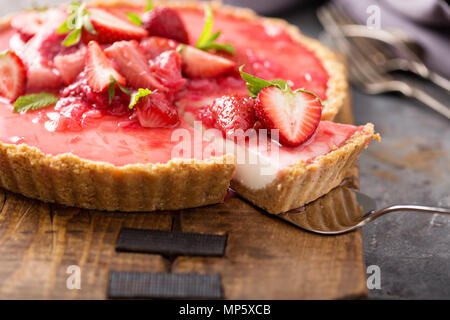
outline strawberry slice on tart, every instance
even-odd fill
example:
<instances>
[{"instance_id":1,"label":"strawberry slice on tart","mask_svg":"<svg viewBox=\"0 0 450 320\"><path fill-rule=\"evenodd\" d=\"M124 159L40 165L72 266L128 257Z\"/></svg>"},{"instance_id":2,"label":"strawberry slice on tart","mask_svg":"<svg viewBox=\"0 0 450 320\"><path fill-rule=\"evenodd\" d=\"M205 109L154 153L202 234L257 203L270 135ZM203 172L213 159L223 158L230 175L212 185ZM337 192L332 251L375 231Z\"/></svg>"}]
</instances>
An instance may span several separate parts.
<instances>
[{"instance_id":1,"label":"strawberry slice on tart","mask_svg":"<svg viewBox=\"0 0 450 320\"><path fill-rule=\"evenodd\" d=\"M0 53L0 94L5 97L12 101L14 101L21 95L25 88L26 76L26 70L24 65L21 59L13 52L8 50Z\"/></svg>"},{"instance_id":2,"label":"strawberry slice on tart","mask_svg":"<svg viewBox=\"0 0 450 320\"><path fill-rule=\"evenodd\" d=\"M146 29L151 36L156 36L174 40L181 43L189 44L189 36L186 30L184 23L177 12L171 8L165 7L157 7L145 13L142 19L143 28Z\"/></svg>"},{"instance_id":3,"label":"strawberry slice on tart","mask_svg":"<svg viewBox=\"0 0 450 320\"><path fill-rule=\"evenodd\" d=\"M88 85L96 92L104 92L110 85L113 78L119 85L126 86L126 79L120 74L116 71L98 43L92 40L88 45L87 49L86 58L86 64L85 71Z\"/></svg>"}]
</instances>

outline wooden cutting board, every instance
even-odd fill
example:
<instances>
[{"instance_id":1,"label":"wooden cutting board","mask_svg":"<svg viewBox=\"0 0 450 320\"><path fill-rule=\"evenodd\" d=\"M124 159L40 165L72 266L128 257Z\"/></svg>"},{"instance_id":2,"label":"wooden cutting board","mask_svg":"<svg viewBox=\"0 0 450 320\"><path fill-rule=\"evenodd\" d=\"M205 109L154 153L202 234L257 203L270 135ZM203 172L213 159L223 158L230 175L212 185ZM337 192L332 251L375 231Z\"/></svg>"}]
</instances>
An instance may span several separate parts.
<instances>
[{"instance_id":1,"label":"wooden cutting board","mask_svg":"<svg viewBox=\"0 0 450 320\"><path fill-rule=\"evenodd\" d=\"M365 266L363 258L362 235L359 230L345 235L324 237L305 232L260 211L248 203L236 197L227 200L224 204L175 212L139 213L134 214L97 212L41 203L0 189L0 299L106 299L109 271L190 272L221 274L225 297L229 299L324 299L359 298L367 296ZM180 257L172 261L157 255L123 253L115 252L115 245L118 234L123 227L229 234L225 258L194 258ZM68 290L66 284L73 265L81 267L81 289ZM339 116L338 121L352 123L352 114L349 102Z\"/></svg>"}]
</instances>

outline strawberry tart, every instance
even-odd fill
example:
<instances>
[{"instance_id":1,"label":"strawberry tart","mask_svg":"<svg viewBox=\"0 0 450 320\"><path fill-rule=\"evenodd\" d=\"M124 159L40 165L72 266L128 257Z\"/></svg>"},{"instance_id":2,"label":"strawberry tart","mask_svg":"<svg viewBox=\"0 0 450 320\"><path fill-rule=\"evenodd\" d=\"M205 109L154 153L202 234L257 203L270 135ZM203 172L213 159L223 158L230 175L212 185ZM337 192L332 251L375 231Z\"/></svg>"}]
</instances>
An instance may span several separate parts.
<instances>
[{"instance_id":1,"label":"strawberry tart","mask_svg":"<svg viewBox=\"0 0 450 320\"><path fill-rule=\"evenodd\" d=\"M138 211L171 210L222 203L230 186L244 198L271 213L280 213L303 205L323 195L339 184L364 148L375 138L373 125L355 126L331 122L346 100L347 86L344 69L331 52L316 41L303 36L296 28L282 21L260 17L248 10L214 4L210 6L199 2L165 3L104 2L76 2L60 7L23 12L0 20L0 187L46 202L106 211Z\"/></svg>"}]
</instances>

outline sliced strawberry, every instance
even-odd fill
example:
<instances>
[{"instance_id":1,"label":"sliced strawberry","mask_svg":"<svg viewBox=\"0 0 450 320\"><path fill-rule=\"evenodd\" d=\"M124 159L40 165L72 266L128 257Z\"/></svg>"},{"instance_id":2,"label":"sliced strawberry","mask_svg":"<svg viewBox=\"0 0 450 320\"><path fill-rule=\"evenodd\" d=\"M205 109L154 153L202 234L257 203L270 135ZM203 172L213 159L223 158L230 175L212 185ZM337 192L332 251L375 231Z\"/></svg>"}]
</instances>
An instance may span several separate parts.
<instances>
[{"instance_id":1,"label":"sliced strawberry","mask_svg":"<svg viewBox=\"0 0 450 320\"><path fill-rule=\"evenodd\" d=\"M184 23L178 13L174 10L170 8L166 7L157 7L150 11L146 12L143 18L143 27L148 31L149 35L162 37L175 40L181 43L189 44L189 37L185 27Z\"/></svg>"},{"instance_id":2,"label":"sliced strawberry","mask_svg":"<svg viewBox=\"0 0 450 320\"><path fill-rule=\"evenodd\" d=\"M13 51L7 51L0 54L0 94L5 97L12 101L16 100L22 93L25 87L26 75L26 70L24 65L22 61Z\"/></svg>"},{"instance_id":3,"label":"sliced strawberry","mask_svg":"<svg viewBox=\"0 0 450 320\"><path fill-rule=\"evenodd\" d=\"M137 106L137 115L139 122L141 126L150 128L163 127L172 127L178 124L179 120L178 112L175 106L170 104L162 93L154 92L153 94L149 95L140 101Z\"/></svg>"},{"instance_id":4,"label":"sliced strawberry","mask_svg":"<svg viewBox=\"0 0 450 320\"><path fill-rule=\"evenodd\" d=\"M60 73L62 78L66 85L68 85L75 81L79 74L84 70L85 64L86 48L84 47L74 53L66 55L60 55L56 56L54 60L54 64Z\"/></svg>"},{"instance_id":5,"label":"sliced strawberry","mask_svg":"<svg viewBox=\"0 0 450 320\"><path fill-rule=\"evenodd\" d=\"M141 39L147 36L148 34L146 30L120 18L102 9L91 8L89 9L91 22L97 34L92 34L85 30L83 32L83 41L86 43L92 40L95 40L100 43L113 43L117 41L124 40Z\"/></svg>"},{"instance_id":6,"label":"sliced strawberry","mask_svg":"<svg viewBox=\"0 0 450 320\"><path fill-rule=\"evenodd\" d=\"M273 87L267 87L260 91L255 107L256 112L258 119L267 130L275 129L279 130L279 142L284 145L293 147L298 146L309 140L316 130L320 121L322 110L322 106L320 102L314 95L304 92L291 93L272 86Z\"/></svg>"},{"instance_id":7,"label":"sliced strawberry","mask_svg":"<svg viewBox=\"0 0 450 320\"><path fill-rule=\"evenodd\" d=\"M23 40L27 41L40 31L48 26L49 28L53 28L56 26L58 26L66 19L67 15L64 11L57 9L50 9L43 11L25 11L15 15L11 21L11 27L13 28L22 36Z\"/></svg>"},{"instance_id":8,"label":"sliced strawberry","mask_svg":"<svg viewBox=\"0 0 450 320\"><path fill-rule=\"evenodd\" d=\"M157 37L144 38L140 43L140 50L144 53L148 60L154 59L162 53L166 51L172 50L176 50L179 44L176 41L165 38Z\"/></svg>"},{"instance_id":9,"label":"sliced strawberry","mask_svg":"<svg viewBox=\"0 0 450 320\"><path fill-rule=\"evenodd\" d=\"M180 51L182 58L183 71L188 77L197 78L209 78L216 77L228 72L232 71L236 66L233 62L225 58L200 50L191 46L183 45Z\"/></svg>"},{"instance_id":10,"label":"sliced strawberry","mask_svg":"<svg viewBox=\"0 0 450 320\"><path fill-rule=\"evenodd\" d=\"M150 61L150 70L159 82L164 86L172 91L179 91L184 85L187 81L182 77L181 66L181 57L175 50L164 52L155 59Z\"/></svg>"},{"instance_id":11,"label":"sliced strawberry","mask_svg":"<svg viewBox=\"0 0 450 320\"><path fill-rule=\"evenodd\" d=\"M105 50L106 55L114 62L120 72L124 75L131 86L137 89L141 88L156 89L163 91L167 91L167 89L154 77L149 69L148 63L144 55L140 52L138 43L135 41L120 41L122 42L117 42Z\"/></svg>"},{"instance_id":12,"label":"sliced strawberry","mask_svg":"<svg viewBox=\"0 0 450 320\"><path fill-rule=\"evenodd\" d=\"M195 119L202 122L202 124L208 128L217 128L216 121L216 120L213 116L212 112L210 111L210 107L209 105L198 108L195 109Z\"/></svg>"},{"instance_id":13,"label":"sliced strawberry","mask_svg":"<svg viewBox=\"0 0 450 320\"><path fill-rule=\"evenodd\" d=\"M106 90L110 84L113 77L115 81L125 87L126 82L125 78L115 70L100 46L97 42L91 41L88 45L86 56L86 65L85 69L87 80L88 85L96 92L102 92Z\"/></svg>"},{"instance_id":14,"label":"sliced strawberry","mask_svg":"<svg viewBox=\"0 0 450 320\"><path fill-rule=\"evenodd\" d=\"M217 99L210 105L209 110L211 111L212 115L216 122L217 127L219 127L226 136L233 136L237 130L242 130L243 132L254 127L256 120L254 105L255 105L254 99L245 96L233 95L226 95Z\"/></svg>"}]
</instances>

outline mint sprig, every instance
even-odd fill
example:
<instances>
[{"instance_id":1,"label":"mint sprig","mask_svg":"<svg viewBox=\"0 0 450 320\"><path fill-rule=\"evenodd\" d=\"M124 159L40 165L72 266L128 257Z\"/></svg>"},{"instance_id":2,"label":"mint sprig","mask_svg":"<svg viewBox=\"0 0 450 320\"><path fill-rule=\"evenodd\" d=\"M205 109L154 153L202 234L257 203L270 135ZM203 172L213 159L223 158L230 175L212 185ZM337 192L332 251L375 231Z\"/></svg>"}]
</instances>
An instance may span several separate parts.
<instances>
[{"instance_id":1,"label":"mint sprig","mask_svg":"<svg viewBox=\"0 0 450 320\"><path fill-rule=\"evenodd\" d=\"M221 36L221 31L218 31L213 34L212 32L213 26L213 12L210 6L208 4L205 8L205 25L203 30L195 46L199 49L207 51L208 50L225 51L231 54L235 54L235 50L232 45L224 43L217 43L216 40Z\"/></svg>"},{"instance_id":2,"label":"mint sprig","mask_svg":"<svg viewBox=\"0 0 450 320\"><path fill-rule=\"evenodd\" d=\"M267 87L271 87L272 86L276 87L280 89L284 92L293 94L301 92L303 93L307 93L312 95L320 102L322 106L324 105L321 99L314 93L310 91L303 89L304 88L293 91L287 81L282 79L277 79L269 81L265 80L249 74L243 71L244 65L242 65L239 69L242 78L246 83L247 88L250 96L256 98L261 90Z\"/></svg>"},{"instance_id":3,"label":"mint sprig","mask_svg":"<svg viewBox=\"0 0 450 320\"><path fill-rule=\"evenodd\" d=\"M152 91L148 89L144 89L140 88L137 92L134 92L131 96L131 98L129 108L132 109L135 107L140 100L140 99L152 94Z\"/></svg>"},{"instance_id":4,"label":"mint sprig","mask_svg":"<svg viewBox=\"0 0 450 320\"><path fill-rule=\"evenodd\" d=\"M56 104L59 99L57 95L45 92L40 93L21 96L14 102L14 112L18 113L36 110L51 106Z\"/></svg>"},{"instance_id":5,"label":"mint sprig","mask_svg":"<svg viewBox=\"0 0 450 320\"><path fill-rule=\"evenodd\" d=\"M72 2L69 6L69 10L70 16L62 24L56 31L59 34L64 34L69 33L62 43L64 46L69 47L75 45L79 43L81 39L83 28L87 30L90 34L95 34L97 33L91 22L90 18L90 14L87 8L85 3L77 2Z\"/></svg>"},{"instance_id":6,"label":"mint sprig","mask_svg":"<svg viewBox=\"0 0 450 320\"><path fill-rule=\"evenodd\" d=\"M131 92L120 84L116 80L112 75L110 79L110 85L109 83L108 89L109 103L111 104L116 94L116 85L118 86L121 91L128 95L131 95Z\"/></svg>"},{"instance_id":7,"label":"mint sprig","mask_svg":"<svg viewBox=\"0 0 450 320\"><path fill-rule=\"evenodd\" d=\"M129 20L134 24L140 27L141 27L143 23L141 17L135 13L131 12L127 12L126 14Z\"/></svg>"},{"instance_id":8,"label":"mint sprig","mask_svg":"<svg viewBox=\"0 0 450 320\"><path fill-rule=\"evenodd\" d=\"M150 11L154 8L153 1L151 0L147 0L147 5L145 10L146 12Z\"/></svg>"}]
</instances>

